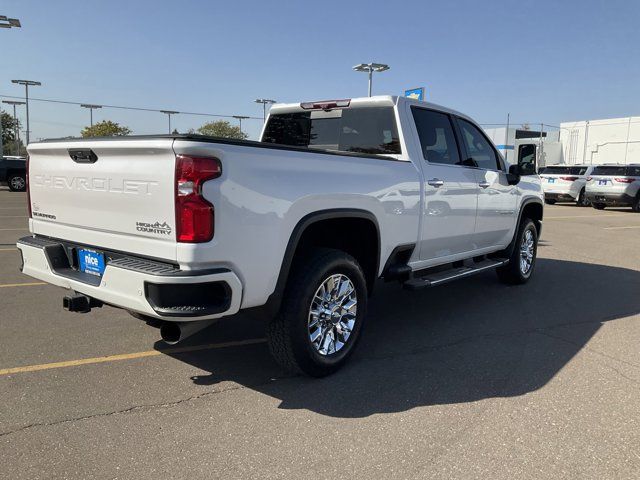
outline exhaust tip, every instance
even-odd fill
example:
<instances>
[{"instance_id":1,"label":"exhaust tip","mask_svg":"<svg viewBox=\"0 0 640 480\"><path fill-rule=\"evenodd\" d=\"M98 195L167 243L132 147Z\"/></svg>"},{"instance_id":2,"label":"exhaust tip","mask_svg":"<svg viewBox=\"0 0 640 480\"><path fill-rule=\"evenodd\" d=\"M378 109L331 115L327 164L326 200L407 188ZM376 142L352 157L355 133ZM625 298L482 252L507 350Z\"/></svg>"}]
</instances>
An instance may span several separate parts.
<instances>
[{"instance_id":1,"label":"exhaust tip","mask_svg":"<svg viewBox=\"0 0 640 480\"><path fill-rule=\"evenodd\" d=\"M172 322L165 322L160 328L160 333L162 340L168 344L173 345L178 343L181 339L181 330L180 326L176 323Z\"/></svg>"}]
</instances>

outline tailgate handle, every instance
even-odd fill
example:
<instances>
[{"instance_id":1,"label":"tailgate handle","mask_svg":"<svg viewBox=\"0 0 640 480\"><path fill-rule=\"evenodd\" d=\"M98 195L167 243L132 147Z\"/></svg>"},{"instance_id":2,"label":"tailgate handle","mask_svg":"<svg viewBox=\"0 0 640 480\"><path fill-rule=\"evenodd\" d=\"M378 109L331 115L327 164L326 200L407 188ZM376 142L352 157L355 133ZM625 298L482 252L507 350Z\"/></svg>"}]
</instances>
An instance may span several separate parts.
<instances>
[{"instance_id":1,"label":"tailgate handle","mask_svg":"<svg viewBox=\"0 0 640 480\"><path fill-rule=\"evenodd\" d=\"M69 149L68 152L73 161L77 163L95 163L98 159L97 155L90 149Z\"/></svg>"}]
</instances>

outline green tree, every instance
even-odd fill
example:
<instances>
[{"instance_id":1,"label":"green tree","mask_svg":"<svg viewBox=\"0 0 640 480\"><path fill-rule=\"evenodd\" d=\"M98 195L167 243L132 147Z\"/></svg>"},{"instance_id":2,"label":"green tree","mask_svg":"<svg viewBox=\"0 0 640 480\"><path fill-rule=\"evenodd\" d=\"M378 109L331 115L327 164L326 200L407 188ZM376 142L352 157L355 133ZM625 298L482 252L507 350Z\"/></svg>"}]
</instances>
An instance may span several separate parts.
<instances>
[{"instance_id":1,"label":"green tree","mask_svg":"<svg viewBox=\"0 0 640 480\"><path fill-rule=\"evenodd\" d=\"M108 120L105 120L86 127L81 132L81 137L96 137L119 136L129 135L132 131L127 127Z\"/></svg>"},{"instance_id":2,"label":"green tree","mask_svg":"<svg viewBox=\"0 0 640 480\"><path fill-rule=\"evenodd\" d=\"M237 139L245 139L249 136L240 130L239 126L233 126L227 121L220 120L206 123L197 129L196 133L203 135L226 138Z\"/></svg>"},{"instance_id":3,"label":"green tree","mask_svg":"<svg viewBox=\"0 0 640 480\"><path fill-rule=\"evenodd\" d=\"M3 155L26 155L26 150L21 140L20 140L17 149L16 147L15 136L16 126L19 132L21 128L21 124L19 120L14 120L13 116L4 111L0 111L0 118L2 134Z\"/></svg>"}]
</instances>

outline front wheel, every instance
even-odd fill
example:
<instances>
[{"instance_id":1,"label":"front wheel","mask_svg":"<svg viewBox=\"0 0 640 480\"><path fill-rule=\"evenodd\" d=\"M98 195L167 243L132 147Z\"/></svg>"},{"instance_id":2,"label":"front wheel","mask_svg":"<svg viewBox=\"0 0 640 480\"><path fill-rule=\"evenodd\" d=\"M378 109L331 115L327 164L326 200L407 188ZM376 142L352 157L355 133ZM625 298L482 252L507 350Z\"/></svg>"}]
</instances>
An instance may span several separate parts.
<instances>
[{"instance_id":1,"label":"front wheel","mask_svg":"<svg viewBox=\"0 0 640 480\"><path fill-rule=\"evenodd\" d=\"M604 203L592 203L593 208L594 208L598 210L604 210L606 206Z\"/></svg>"},{"instance_id":2,"label":"front wheel","mask_svg":"<svg viewBox=\"0 0 640 480\"><path fill-rule=\"evenodd\" d=\"M522 218L516 238L516 243L509 258L509 263L503 267L500 267L496 270L499 280L503 283L514 285L523 284L529 280L533 272L537 256L538 232L535 224L530 218Z\"/></svg>"},{"instance_id":3,"label":"front wheel","mask_svg":"<svg viewBox=\"0 0 640 480\"><path fill-rule=\"evenodd\" d=\"M367 303L367 289L363 272L357 261L351 256L341 251L330 249L319 249L297 262L288 281L280 312L270 323L267 330L269 348L276 361L287 370L304 373L311 376L320 377L333 373L346 363L358 340L363 326Z\"/></svg>"},{"instance_id":4,"label":"front wheel","mask_svg":"<svg viewBox=\"0 0 640 480\"><path fill-rule=\"evenodd\" d=\"M552 205L556 204L556 200L554 199L545 199L545 203L551 205Z\"/></svg>"},{"instance_id":5,"label":"front wheel","mask_svg":"<svg viewBox=\"0 0 640 480\"><path fill-rule=\"evenodd\" d=\"M9 189L12 191L17 191L21 192L26 190L26 179L25 175L17 174L12 174L7 178Z\"/></svg>"}]
</instances>

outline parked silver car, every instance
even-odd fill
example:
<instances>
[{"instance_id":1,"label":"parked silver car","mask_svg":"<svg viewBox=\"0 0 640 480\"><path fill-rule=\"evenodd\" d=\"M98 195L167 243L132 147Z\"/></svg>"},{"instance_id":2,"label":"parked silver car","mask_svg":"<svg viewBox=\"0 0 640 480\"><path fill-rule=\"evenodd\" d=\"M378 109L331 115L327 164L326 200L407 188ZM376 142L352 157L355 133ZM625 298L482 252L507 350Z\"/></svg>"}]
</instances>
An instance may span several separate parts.
<instances>
[{"instance_id":1,"label":"parked silver car","mask_svg":"<svg viewBox=\"0 0 640 480\"><path fill-rule=\"evenodd\" d=\"M631 206L635 212L640 212L640 164L632 164L628 165L604 165L596 166L588 179L586 187L586 194L587 198L596 209L603 209L608 206Z\"/></svg>"},{"instance_id":2,"label":"parked silver car","mask_svg":"<svg viewBox=\"0 0 640 480\"><path fill-rule=\"evenodd\" d=\"M589 202L586 196L585 188L588 176L592 173L594 167L589 165L556 165L544 168L540 173L546 204L553 204L560 202L575 202L580 206L588 206Z\"/></svg>"}]
</instances>

